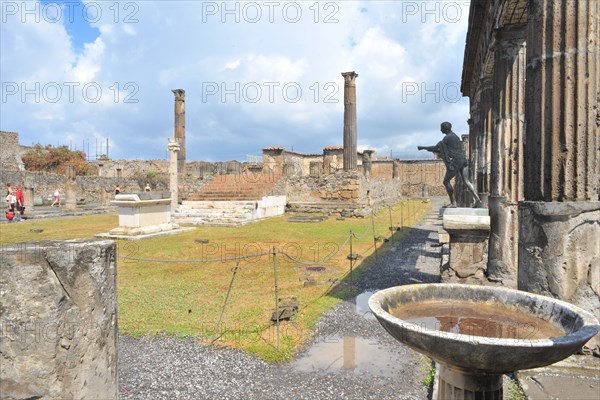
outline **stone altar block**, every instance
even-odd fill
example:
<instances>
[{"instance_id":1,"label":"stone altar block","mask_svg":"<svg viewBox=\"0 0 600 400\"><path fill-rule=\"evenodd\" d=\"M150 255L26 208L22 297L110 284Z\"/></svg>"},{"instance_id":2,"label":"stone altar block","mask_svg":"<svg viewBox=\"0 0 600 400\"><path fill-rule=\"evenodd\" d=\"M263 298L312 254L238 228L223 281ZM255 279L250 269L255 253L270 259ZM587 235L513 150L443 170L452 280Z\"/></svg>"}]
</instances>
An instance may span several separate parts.
<instances>
[{"instance_id":1,"label":"stone altar block","mask_svg":"<svg viewBox=\"0 0 600 400\"><path fill-rule=\"evenodd\" d=\"M100 237L134 239L139 239L159 235L183 232L191 229L180 229L179 225L171 222L171 194L168 192L139 192L115 195L115 200L109 203L118 206L119 220L119 227L112 230L106 234L99 234L95 236Z\"/></svg>"},{"instance_id":2,"label":"stone altar block","mask_svg":"<svg viewBox=\"0 0 600 400\"><path fill-rule=\"evenodd\" d=\"M488 245L490 226L490 219L487 208L446 208L443 213L443 229L449 233L450 239L450 254L449 261L442 272L442 282L465 283L484 283L488 259Z\"/></svg>"}]
</instances>

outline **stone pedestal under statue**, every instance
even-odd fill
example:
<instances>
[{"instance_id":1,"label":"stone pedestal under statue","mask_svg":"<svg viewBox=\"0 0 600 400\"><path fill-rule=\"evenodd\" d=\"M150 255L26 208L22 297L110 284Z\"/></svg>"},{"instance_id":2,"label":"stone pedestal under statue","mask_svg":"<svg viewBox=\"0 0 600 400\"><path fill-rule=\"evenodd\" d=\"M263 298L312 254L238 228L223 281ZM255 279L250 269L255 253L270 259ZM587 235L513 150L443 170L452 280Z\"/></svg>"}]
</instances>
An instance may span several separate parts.
<instances>
[{"instance_id":1,"label":"stone pedestal under statue","mask_svg":"<svg viewBox=\"0 0 600 400\"><path fill-rule=\"evenodd\" d=\"M479 208L446 208L443 212L443 228L450 236L450 252L448 264L443 266L442 277L442 282L449 283L483 283L487 270L489 233L490 227L490 219L487 209Z\"/></svg>"}]
</instances>

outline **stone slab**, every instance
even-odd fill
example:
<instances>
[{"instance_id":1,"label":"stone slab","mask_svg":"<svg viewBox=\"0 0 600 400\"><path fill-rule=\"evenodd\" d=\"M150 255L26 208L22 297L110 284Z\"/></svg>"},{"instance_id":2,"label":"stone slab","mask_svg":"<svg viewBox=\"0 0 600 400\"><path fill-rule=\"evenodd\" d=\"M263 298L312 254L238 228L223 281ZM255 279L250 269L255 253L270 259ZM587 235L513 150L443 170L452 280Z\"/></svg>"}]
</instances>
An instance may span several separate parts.
<instances>
[{"instance_id":1,"label":"stone slab","mask_svg":"<svg viewBox=\"0 0 600 400\"><path fill-rule=\"evenodd\" d=\"M144 240L146 239L163 236L177 234L194 230L197 228L191 227L182 228L148 234L144 234L135 236L115 235L111 235L110 233L103 233L94 235L99 238L112 239L134 241Z\"/></svg>"},{"instance_id":2,"label":"stone slab","mask_svg":"<svg viewBox=\"0 0 600 400\"><path fill-rule=\"evenodd\" d=\"M489 215L489 210L486 208L471 208L458 207L454 208L441 208L439 213L445 216L456 215L481 216L484 217Z\"/></svg>"},{"instance_id":3,"label":"stone slab","mask_svg":"<svg viewBox=\"0 0 600 400\"><path fill-rule=\"evenodd\" d=\"M591 356L575 355L562 361L546 367L529 370L519 371L516 376L527 397L532 400L563 399L597 400L600 396L600 358Z\"/></svg>"},{"instance_id":4,"label":"stone slab","mask_svg":"<svg viewBox=\"0 0 600 400\"><path fill-rule=\"evenodd\" d=\"M443 219L443 228L449 232L454 231L464 231L466 230L470 231L479 230L486 232L490 230L490 216L466 215L452 215L444 214Z\"/></svg>"}]
</instances>

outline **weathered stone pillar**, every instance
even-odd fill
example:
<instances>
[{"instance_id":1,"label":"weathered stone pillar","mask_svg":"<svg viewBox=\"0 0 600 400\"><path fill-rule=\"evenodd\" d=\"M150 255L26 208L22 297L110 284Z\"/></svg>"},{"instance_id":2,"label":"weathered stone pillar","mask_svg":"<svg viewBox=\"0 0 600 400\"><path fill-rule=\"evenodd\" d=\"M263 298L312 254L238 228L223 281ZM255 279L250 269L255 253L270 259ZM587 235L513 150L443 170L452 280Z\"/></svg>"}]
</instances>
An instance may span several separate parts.
<instances>
[{"instance_id":1,"label":"weathered stone pillar","mask_svg":"<svg viewBox=\"0 0 600 400\"><path fill-rule=\"evenodd\" d=\"M600 2L585 0L536 0L530 2L527 39L526 104L526 136L524 146L525 201L519 203L519 289L549 295L576 304L598 316L600 312L600 206L599 198L600 188L600 77L599 48ZM600 340L597 336L587 344L600 354Z\"/></svg>"},{"instance_id":2,"label":"weathered stone pillar","mask_svg":"<svg viewBox=\"0 0 600 400\"><path fill-rule=\"evenodd\" d=\"M363 174L366 178L371 176L372 164L372 157L375 152L374 150L364 150L363 153L362 160Z\"/></svg>"},{"instance_id":3,"label":"weathered stone pillar","mask_svg":"<svg viewBox=\"0 0 600 400\"><path fill-rule=\"evenodd\" d=\"M400 163L397 159L393 161L392 179L400 179Z\"/></svg>"},{"instance_id":4,"label":"weathered stone pillar","mask_svg":"<svg viewBox=\"0 0 600 400\"><path fill-rule=\"evenodd\" d=\"M65 198L64 209L75 209L77 205L77 197L75 181L76 176L74 168L70 166L66 168L66 173L67 177L65 185Z\"/></svg>"},{"instance_id":5,"label":"weathered stone pillar","mask_svg":"<svg viewBox=\"0 0 600 400\"><path fill-rule=\"evenodd\" d=\"M174 127L174 136L180 145L180 149L178 153L178 169L181 173L185 171L186 154L185 125L185 91L182 89L175 89L171 91L175 94L175 108L174 114L175 118Z\"/></svg>"},{"instance_id":6,"label":"weathered stone pillar","mask_svg":"<svg viewBox=\"0 0 600 400\"><path fill-rule=\"evenodd\" d=\"M118 398L117 373L117 330L116 245L114 241L70 240L21 243L1 247L0 309L1 345L0 391L2 399L114 399Z\"/></svg>"},{"instance_id":7,"label":"weathered stone pillar","mask_svg":"<svg viewBox=\"0 0 600 400\"><path fill-rule=\"evenodd\" d=\"M343 146L344 150L343 167L345 171L354 170L357 168L357 127L356 104L356 84L355 82L358 74L353 71L342 73L345 81L344 92L344 129Z\"/></svg>"},{"instance_id":8,"label":"weathered stone pillar","mask_svg":"<svg viewBox=\"0 0 600 400\"><path fill-rule=\"evenodd\" d=\"M24 188L23 189L24 201L24 205L26 208L26 213L29 212L33 211L34 203L34 189L30 187L26 187Z\"/></svg>"},{"instance_id":9,"label":"weathered stone pillar","mask_svg":"<svg viewBox=\"0 0 600 400\"><path fill-rule=\"evenodd\" d=\"M523 199L523 144L525 113L525 83L526 49L525 41L526 25L516 26L506 26L496 32L494 83L493 122L491 154L491 193L488 203L491 221L488 274L490 278L502 281L504 285L515 288L517 284L518 256L518 201Z\"/></svg>"},{"instance_id":10,"label":"weathered stone pillar","mask_svg":"<svg viewBox=\"0 0 600 400\"><path fill-rule=\"evenodd\" d=\"M178 152L180 151L181 147L178 142L177 138L169 138L168 149L170 153L169 175L170 181L171 203L171 213L173 213L177 210L178 204L178 171L179 165Z\"/></svg>"}]
</instances>

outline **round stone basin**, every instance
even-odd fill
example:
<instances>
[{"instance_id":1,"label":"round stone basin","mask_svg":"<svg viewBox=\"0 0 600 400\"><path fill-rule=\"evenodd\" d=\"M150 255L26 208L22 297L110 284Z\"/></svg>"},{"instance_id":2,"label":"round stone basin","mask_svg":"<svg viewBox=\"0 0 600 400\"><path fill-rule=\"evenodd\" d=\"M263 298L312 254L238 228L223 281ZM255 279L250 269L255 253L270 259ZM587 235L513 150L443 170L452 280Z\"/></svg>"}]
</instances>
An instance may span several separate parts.
<instances>
[{"instance_id":1,"label":"round stone basin","mask_svg":"<svg viewBox=\"0 0 600 400\"><path fill-rule=\"evenodd\" d=\"M569 303L551 298L521 291L503 288L456 284L417 284L389 288L378 292L371 296L368 303L370 308L383 327L397 340L443 365L479 374L501 374L518 370L535 368L555 363L575 353L598 332L600 325L597 319L590 313Z\"/></svg>"}]
</instances>

